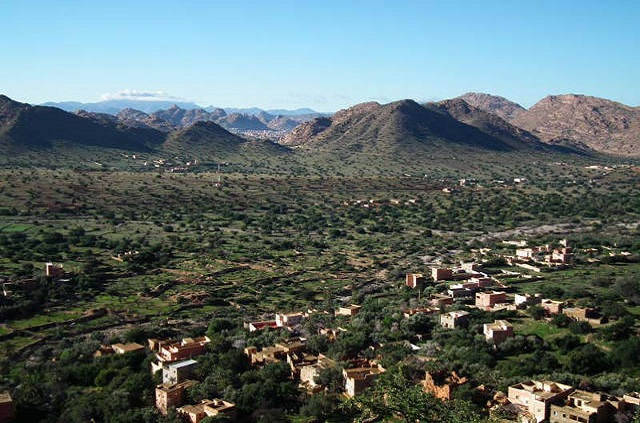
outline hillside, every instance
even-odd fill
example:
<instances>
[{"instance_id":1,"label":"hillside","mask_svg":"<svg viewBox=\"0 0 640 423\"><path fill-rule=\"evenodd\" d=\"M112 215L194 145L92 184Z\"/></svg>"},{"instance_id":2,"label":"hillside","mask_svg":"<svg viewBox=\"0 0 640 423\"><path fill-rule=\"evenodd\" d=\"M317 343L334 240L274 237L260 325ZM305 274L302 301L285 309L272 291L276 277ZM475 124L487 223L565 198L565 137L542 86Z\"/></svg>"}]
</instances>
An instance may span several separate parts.
<instances>
[{"instance_id":1,"label":"hillside","mask_svg":"<svg viewBox=\"0 0 640 423\"><path fill-rule=\"evenodd\" d=\"M484 132L458 120L448 113L437 107L424 107L411 100L403 100L383 105L376 103L365 103L338 112L331 118L317 119L299 126L282 140L282 144L299 146L303 148L327 151L334 150L380 154L429 154L464 149L483 151L497 151L529 150L534 146L532 141L525 141L519 138L498 137L488 131Z\"/></svg>"},{"instance_id":2,"label":"hillside","mask_svg":"<svg viewBox=\"0 0 640 423\"><path fill-rule=\"evenodd\" d=\"M545 97L528 110L518 115L512 123L530 132L545 141L557 143L563 140L570 142L582 143L600 152L630 156L640 156L640 108L632 107L606 99L580 95L568 94Z\"/></svg>"},{"instance_id":3,"label":"hillside","mask_svg":"<svg viewBox=\"0 0 640 423\"><path fill-rule=\"evenodd\" d=\"M208 112L203 109L185 109L181 108L174 104L171 108L164 110L160 110L155 112L150 115L152 119L162 120L167 122L176 128L183 128L201 121L211 121L216 120L219 116L217 113L213 114Z\"/></svg>"},{"instance_id":4,"label":"hillside","mask_svg":"<svg viewBox=\"0 0 640 423\"><path fill-rule=\"evenodd\" d=\"M503 97L483 93L470 92L456 98L461 99L470 105L479 109L498 116L507 121L510 122L522 113L526 111L524 107Z\"/></svg>"},{"instance_id":5,"label":"hillside","mask_svg":"<svg viewBox=\"0 0 640 423\"><path fill-rule=\"evenodd\" d=\"M231 133L216 123L209 121L200 121L188 127L170 134L162 146L162 150L169 153L181 155L185 157L195 157L201 160L242 160L246 161L252 159L264 160L282 154L290 152L287 148L268 141L250 141Z\"/></svg>"},{"instance_id":6,"label":"hillside","mask_svg":"<svg viewBox=\"0 0 640 423\"><path fill-rule=\"evenodd\" d=\"M254 115L237 113L232 113L224 117L223 117L217 121L220 125L228 129L245 130L265 130L269 129L259 118Z\"/></svg>"},{"instance_id":7,"label":"hillside","mask_svg":"<svg viewBox=\"0 0 640 423\"><path fill-rule=\"evenodd\" d=\"M457 120L466 124L474 127L486 134L496 138L516 148L525 143L537 148L542 148L543 144L534 136L528 132L511 124L499 116L485 111L471 105L461 98L450 99L435 103L429 103L424 106L445 113Z\"/></svg>"},{"instance_id":8,"label":"hillside","mask_svg":"<svg viewBox=\"0 0 640 423\"><path fill-rule=\"evenodd\" d=\"M101 115L96 115L83 112L79 115L69 113L57 108L41 106L32 106L14 101L5 96L0 96L0 145L3 151L14 153L34 149L50 149L61 143L73 147L88 147L113 148L131 151L150 151L155 145L162 143L162 135L156 131L132 131Z\"/></svg>"}]
</instances>

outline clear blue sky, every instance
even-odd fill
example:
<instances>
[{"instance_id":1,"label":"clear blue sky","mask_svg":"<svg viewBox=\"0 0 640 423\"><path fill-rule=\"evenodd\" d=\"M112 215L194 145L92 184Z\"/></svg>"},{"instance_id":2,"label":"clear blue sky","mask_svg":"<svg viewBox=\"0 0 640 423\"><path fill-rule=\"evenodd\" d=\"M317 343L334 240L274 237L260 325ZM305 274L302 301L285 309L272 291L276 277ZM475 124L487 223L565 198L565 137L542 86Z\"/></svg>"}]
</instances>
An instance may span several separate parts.
<instances>
[{"instance_id":1,"label":"clear blue sky","mask_svg":"<svg viewBox=\"0 0 640 423\"><path fill-rule=\"evenodd\" d=\"M123 90L160 91L207 106L311 107L324 112L370 100L385 102L403 98L431 100L454 97L470 90L503 95L528 107L546 95L573 92L609 98L635 106L640 105L640 1L521 1L405 1L251 0L203 1L130 1L0 0L0 92L16 99L33 103L64 100L97 101L105 94Z\"/></svg>"}]
</instances>

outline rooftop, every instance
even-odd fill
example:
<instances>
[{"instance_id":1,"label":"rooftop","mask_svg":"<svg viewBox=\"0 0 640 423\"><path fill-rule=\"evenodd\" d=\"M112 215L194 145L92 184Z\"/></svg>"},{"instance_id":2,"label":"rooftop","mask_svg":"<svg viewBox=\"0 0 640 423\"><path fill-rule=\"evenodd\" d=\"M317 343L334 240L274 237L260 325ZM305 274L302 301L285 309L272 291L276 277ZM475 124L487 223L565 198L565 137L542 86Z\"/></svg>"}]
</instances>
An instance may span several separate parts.
<instances>
[{"instance_id":1,"label":"rooftop","mask_svg":"<svg viewBox=\"0 0 640 423\"><path fill-rule=\"evenodd\" d=\"M115 343L117 344L112 344L112 348L116 349L116 348L126 352L138 351L139 350L144 349L144 346L137 343L129 343L125 344L119 343Z\"/></svg>"},{"instance_id":2,"label":"rooftop","mask_svg":"<svg viewBox=\"0 0 640 423\"><path fill-rule=\"evenodd\" d=\"M190 360L187 360L171 363L167 365L167 367L172 368L180 368L197 364L197 361L192 359L188 359Z\"/></svg>"}]
</instances>

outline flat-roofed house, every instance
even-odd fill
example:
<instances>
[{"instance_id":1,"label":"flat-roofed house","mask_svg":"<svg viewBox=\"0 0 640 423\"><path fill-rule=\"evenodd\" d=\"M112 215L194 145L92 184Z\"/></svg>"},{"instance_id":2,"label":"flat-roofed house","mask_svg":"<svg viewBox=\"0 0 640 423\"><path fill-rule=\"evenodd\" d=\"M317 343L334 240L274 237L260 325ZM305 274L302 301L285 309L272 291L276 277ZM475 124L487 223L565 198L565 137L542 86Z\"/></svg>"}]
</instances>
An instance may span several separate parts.
<instances>
[{"instance_id":1,"label":"flat-roofed house","mask_svg":"<svg viewBox=\"0 0 640 423\"><path fill-rule=\"evenodd\" d=\"M182 405L184 400L184 393L187 388L194 386L197 382L192 380L189 380L174 384L165 384L157 385L155 391L155 400L156 408L164 415L168 415L168 410Z\"/></svg>"},{"instance_id":2,"label":"flat-roofed house","mask_svg":"<svg viewBox=\"0 0 640 423\"><path fill-rule=\"evenodd\" d=\"M466 311L452 311L440 315L440 322L442 327L446 329L455 329L466 326L468 323L468 317L469 313Z\"/></svg>"},{"instance_id":3,"label":"flat-roofed house","mask_svg":"<svg viewBox=\"0 0 640 423\"><path fill-rule=\"evenodd\" d=\"M359 367L347 369L343 369L343 375L345 382L345 396L352 398L359 394L372 384L379 374L383 373L386 370L381 366L372 362Z\"/></svg>"},{"instance_id":4,"label":"flat-roofed house","mask_svg":"<svg viewBox=\"0 0 640 423\"><path fill-rule=\"evenodd\" d=\"M301 369L306 366L315 364L318 360L318 356L310 353L302 352L292 352L286 354L286 361L290 368L291 372L291 377L294 379L298 379L300 375Z\"/></svg>"},{"instance_id":5,"label":"flat-roofed house","mask_svg":"<svg viewBox=\"0 0 640 423\"><path fill-rule=\"evenodd\" d=\"M335 361L321 354L320 353L316 363L304 366L300 370L300 382L303 387L312 392L319 392L323 387L316 380L322 370L335 367L336 363Z\"/></svg>"},{"instance_id":6,"label":"flat-roofed house","mask_svg":"<svg viewBox=\"0 0 640 423\"><path fill-rule=\"evenodd\" d=\"M451 279L453 276L453 272L451 268L439 268L433 267L435 268L431 268L431 274L434 281L438 281Z\"/></svg>"},{"instance_id":7,"label":"flat-roofed house","mask_svg":"<svg viewBox=\"0 0 640 423\"><path fill-rule=\"evenodd\" d=\"M190 423L199 423L207 417L213 417L223 415L231 417L235 416L236 410L235 404L221 399L206 399L195 405L186 405L177 409L177 413L185 418Z\"/></svg>"},{"instance_id":8,"label":"flat-roofed house","mask_svg":"<svg viewBox=\"0 0 640 423\"><path fill-rule=\"evenodd\" d=\"M305 319L304 313L300 312L296 312L294 313L276 313L275 318L276 325L279 327L288 327L295 326L301 323Z\"/></svg>"},{"instance_id":9,"label":"flat-roofed house","mask_svg":"<svg viewBox=\"0 0 640 423\"><path fill-rule=\"evenodd\" d=\"M467 288L462 284L455 284L450 286L447 292L450 297L454 299L463 298L473 297L474 293L474 289Z\"/></svg>"},{"instance_id":10,"label":"flat-roofed house","mask_svg":"<svg viewBox=\"0 0 640 423\"><path fill-rule=\"evenodd\" d=\"M159 361L164 362L170 362L188 359L204 353L206 346L211 340L206 336L202 337L194 338L185 338L180 342L175 342L170 344L162 345L156 355Z\"/></svg>"},{"instance_id":11,"label":"flat-roofed house","mask_svg":"<svg viewBox=\"0 0 640 423\"><path fill-rule=\"evenodd\" d=\"M405 285L411 289L420 288L424 287L426 280L425 276L422 274L411 273L407 273L405 279Z\"/></svg>"},{"instance_id":12,"label":"flat-roofed house","mask_svg":"<svg viewBox=\"0 0 640 423\"><path fill-rule=\"evenodd\" d=\"M477 287L480 288L484 288L490 286L494 284L494 280L492 278L484 276L476 276L478 277L473 277L469 278L469 282L473 284Z\"/></svg>"},{"instance_id":13,"label":"flat-roofed house","mask_svg":"<svg viewBox=\"0 0 640 423\"><path fill-rule=\"evenodd\" d=\"M588 308L572 307L570 308L566 308L561 312L574 320L587 322L591 324L602 324L602 319L598 312L592 308Z\"/></svg>"},{"instance_id":14,"label":"flat-roofed house","mask_svg":"<svg viewBox=\"0 0 640 423\"><path fill-rule=\"evenodd\" d=\"M453 304L453 299L451 296L442 294L434 294L430 296L428 301L431 306L436 307L440 307Z\"/></svg>"},{"instance_id":15,"label":"flat-roofed house","mask_svg":"<svg viewBox=\"0 0 640 423\"><path fill-rule=\"evenodd\" d=\"M111 347L116 354L123 354L133 352L144 351L145 347L144 346L137 343L130 343L124 344L119 343L115 344L112 344Z\"/></svg>"},{"instance_id":16,"label":"flat-roofed house","mask_svg":"<svg viewBox=\"0 0 640 423\"><path fill-rule=\"evenodd\" d=\"M486 310L492 309L495 305L500 304L507 303L507 299L506 292L500 291L492 291L488 292L480 292L476 293L475 298L475 303L476 307Z\"/></svg>"},{"instance_id":17,"label":"flat-roofed house","mask_svg":"<svg viewBox=\"0 0 640 423\"><path fill-rule=\"evenodd\" d=\"M479 271L481 266L478 263L474 262L461 262L460 266L465 272L470 273L477 272Z\"/></svg>"},{"instance_id":18,"label":"flat-roofed house","mask_svg":"<svg viewBox=\"0 0 640 423\"><path fill-rule=\"evenodd\" d=\"M563 247L565 248L556 249L552 251L551 255L547 256L548 257L548 261L552 263L569 264L573 263L574 259L574 255L571 247Z\"/></svg>"},{"instance_id":19,"label":"flat-roofed house","mask_svg":"<svg viewBox=\"0 0 640 423\"><path fill-rule=\"evenodd\" d=\"M286 360L287 358L287 354L296 354L304 352L306 348L306 338L293 338L276 343L274 346L265 347L259 350L254 346L245 347L244 352L248 357L251 365L257 365L259 366Z\"/></svg>"},{"instance_id":20,"label":"flat-roofed house","mask_svg":"<svg viewBox=\"0 0 640 423\"><path fill-rule=\"evenodd\" d=\"M194 372L197 366L197 361L191 359L169 363L165 363L163 367L163 384L175 384L193 378Z\"/></svg>"},{"instance_id":21,"label":"flat-roofed house","mask_svg":"<svg viewBox=\"0 0 640 423\"><path fill-rule=\"evenodd\" d=\"M544 309L546 313L550 315L554 315L562 313L563 308L565 303L561 301L557 301L549 299L541 299L540 306Z\"/></svg>"},{"instance_id":22,"label":"flat-roofed house","mask_svg":"<svg viewBox=\"0 0 640 423\"><path fill-rule=\"evenodd\" d=\"M596 393L580 390L576 390L571 393L563 404L551 404L549 422L552 423L573 423L577 422L592 423L605 423L614 421L614 417L621 403L619 398L600 393Z\"/></svg>"},{"instance_id":23,"label":"flat-roofed house","mask_svg":"<svg viewBox=\"0 0 640 423\"><path fill-rule=\"evenodd\" d=\"M163 345L167 345L170 344L177 342L176 340L166 339L152 338L148 338L147 343L148 343L148 347L151 351L156 352L158 352Z\"/></svg>"},{"instance_id":24,"label":"flat-roofed house","mask_svg":"<svg viewBox=\"0 0 640 423\"><path fill-rule=\"evenodd\" d=\"M494 344L494 345L498 345L503 342L510 337L514 337L513 327L508 321L504 320L496 320L492 323L485 323L483 326L483 332L487 341Z\"/></svg>"},{"instance_id":25,"label":"flat-roofed house","mask_svg":"<svg viewBox=\"0 0 640 423\"><path fill-rule=\"evenodd\" d=\"M354 316L360 312L361 306L353 304L343 307L339 307L337 311L336 309L335 315L347 316Z\"/></svg>"},{"instance_id":26,"label":"flat-roofed house","mask_svg":"<svg viewBox=\"0 0 640 423\"><path fill-rule=\"evenodd\" d=\"M536 251L532 248L519 248L521 249L516 249L516 257L523 259L529 259L533 258L536 253Z\"/></svg>"},{"instance_id":27,"label":"flat-roofed house","mask_svg":"<svg viewBox=\"0 0 640 423\"><path fill-rule=\"evenodd\" d=\"M549 381L539 381L531 380L508 387L508 398L511 403L524 406L535 418L538 423L548 420L550 413L551 404L560 403L572 393L574 389L571 386Z\"/></svg>"}]
</instances>

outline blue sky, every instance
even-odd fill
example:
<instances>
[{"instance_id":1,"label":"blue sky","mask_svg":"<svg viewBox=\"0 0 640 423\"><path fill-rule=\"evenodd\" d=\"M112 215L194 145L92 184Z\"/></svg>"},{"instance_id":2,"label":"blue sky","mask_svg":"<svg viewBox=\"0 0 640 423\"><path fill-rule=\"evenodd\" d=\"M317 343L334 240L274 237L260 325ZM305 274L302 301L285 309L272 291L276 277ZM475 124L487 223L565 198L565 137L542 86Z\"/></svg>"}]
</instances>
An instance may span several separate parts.
<instances>
[{"instance_id":1,"label":"blue sky","mask_svg":"<svg viewBox=\"0 0 640 423\"><path fill-rule=\"evenodd\" d=\"M386 102L398 99L435 100L457 96L471 90L503 95L528 107L546 95L572 92L609 98L640 107L640 1L452 1L316 1L162 1L46 1L0 0L0 92L16 99L33 103L68 100L96 101L127 89L192 100L204 106L310 107L324 112L371 100Z\"/></svg>"}]
</instances>

